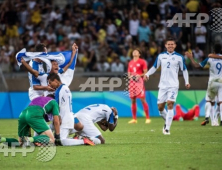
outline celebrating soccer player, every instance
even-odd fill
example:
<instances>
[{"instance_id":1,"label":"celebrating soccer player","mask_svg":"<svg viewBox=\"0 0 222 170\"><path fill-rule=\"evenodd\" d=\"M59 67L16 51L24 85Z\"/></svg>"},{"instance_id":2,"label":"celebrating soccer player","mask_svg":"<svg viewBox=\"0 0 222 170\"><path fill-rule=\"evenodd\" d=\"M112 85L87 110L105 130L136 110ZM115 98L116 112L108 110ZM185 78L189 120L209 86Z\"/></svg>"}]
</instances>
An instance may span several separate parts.
<instances>
[{"instance_id":1,"label":"celebrating soccer player","mask_svg":"<svg viewBox=\"0 0 222 170\"><path fill-rule=\"evenodd\" d=\"M222 109L222 94L221 96L222 90L222 83L221 85L222 77L222 71L221 73L222 65L222 59L206 58L205 60L198 64L193 58L193 57L192 53L186 52L186 56L189 57L194 67L198 68L203 67L208 64L210 66L209 68L210 74L206 96L205 113L205 120L200 124L204 126L209 123L209 117L211 117L211 125L213 126L217 125L218 122L215 122L214 118L214 113L215 97L218 96L218 100L220 104L220 112ZM219 56L221 51L221 45L219 44L215 44L214 48L214 52L216 55L212 54L209 56L217 57L218 54Z\"/></svg>"},{"instance_id":2,"label":"celebrating soccer player","mask_svg":"<svg viewBox=\"0 0 222 170\"><path fill-rule=\"evenodd\" d=\"M145 60L140 58L141 54L141 52L139 49L135 49L132 54L133 55L133 59L129 62L128 67L129 86L129 92L131 100L131 107L133 119L127 123L137 123L137 119L136 115L137 111L136 98L140 98L140 99L142 102L143 108L146 115L146 119L145 123L150 123L151 121L149 117L149 107L146 101L145 96L145 89L144 85L143 78L142 78L147 71L147 64Z\"/></svg>"},{"instance_id":3,"label":"celebrating soccer player","mask_svg":"<svg viewBox=\"0 0 222 170\"><path fill-rule=\"evenodd\" d=\"M158 101L157 100L158 105L158 109L160 114L163 118L165 122L163 129L163 134L166 135L170 135L170 129L174 115L173 106L177 96L178 92L179 85L178 76L179 66L183 72L183 76L185 80L185 85L188 90L190 88L188 73L185 63L184 57L180 54L174 51L176 47L176 43L174 39L172 38L168 38L165 43L165 48L166 46L167 51L160 53L157 57L155 62L153 66L144 76L144 80L148 80L150 75L152 75L161 65L161 75L159 84ZM167 112L165 109L165 105L167 102Z\"/></svg>"}]
</instances>

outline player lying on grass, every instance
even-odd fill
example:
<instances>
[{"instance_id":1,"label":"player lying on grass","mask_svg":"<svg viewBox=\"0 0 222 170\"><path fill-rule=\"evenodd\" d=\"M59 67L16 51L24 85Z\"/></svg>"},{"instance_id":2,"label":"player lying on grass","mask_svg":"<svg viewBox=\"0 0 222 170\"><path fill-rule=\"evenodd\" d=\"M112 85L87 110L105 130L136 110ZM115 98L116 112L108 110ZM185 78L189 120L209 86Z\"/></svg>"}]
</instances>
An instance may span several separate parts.
<instances>
[{"instance_id":1,"label":"player lying on grass","mask_svg":"<svg viewBox=\"0 0 222 170\"><path fill-rule=\"evenodd\" d=\"M21 145L25 142L42 143L54 143L56 138L56 142L61 143L59 142L60 136L60 130L59 111L59 107L56 101L53 99L49 97L38 97L33 100L32 101L27 108L22 111L19 117L18 124L18 134L19 138L18 140L13 138L7 138L1 137L0 142L8 142L9 146L10 146L12 142L19 142L20 146ZM55 129L55 133L54 136L48 125L44 119L44 115L51 113L53 116L53 121ZM39 136L31 137L27 137L30 136L30 128L34 129L33 130L39 134Z\"/></svg>"},{"instance_id":2,"label":"player lying on grass","mask_svg":"<svg viewBox=\"0 0 222 170\"><path fill-rule=\"evenodd\" d=\"M102 135L98 128L95 125L96 122L102 130L105 131L108 129L108 130L112 131L116 128L117 124L118 116L117 109L113 107L109 107L108 105L102 104L94 104L86 107L77 112L75 115L84 126L82 131L77 132L76 135L80 137L85 136L89 137L95 144L105 144L105 140Z\"/></svg>"},{"instance_id":3,"label":"player lying on grass","mask_svg":"<svg viewBox=\"0 0 222 170\"><path fill-rule=\"evenodd\" d=\"M52 89L49 85L48 87L47 78L48 74L43 72L40 72L39 69L39 63L41 66L41 60L37 59L40 62L34 61L31 62L31 66L23 59L21 59L22 64L25 66L31 75L29 77L31 85L31 89L33 90L29 90L29 94L30 100L33 100L35 97L44 96L42 95L47 96L48 92L46 91L53 91L56 89ZM74 57L77 51L78 47L75 43L72 46L72 54L71 58L69 62L63 69L59 69L59 67L57 61L53 60L51 60L52 66L50 73L55 73L59 75L61 79L65 79L65 73L68 69L72 63L74 59ZM43 52L47 51L46 46L45 48L44 44L40 44L36 46L37 52ZM45 91L45 95L44 93Z\"/></svg>"},{"instance_id":4,"label":"player lying on grass","mask_svg":"<svg viewBox=\"0 0 222 170\"><path fill-rule=\"evenodd\" d=\"M170 135L170 129L173 119L174 114L173 107L174 103L176 100L178 92L179 85L178 76L179 67L180 67L182 72L183 72L183 76L185 80L185 85L188 90L190 88L188 73L185 63L184 57L180 54L174 51L176 47L176 43L174 39L172 38L168 38L165 43L165 48L166 46L167 51L163 52L158 55L154 64L152 68L144 75L144 80L148 80L150 75L152 75L161 65L161 74L159 86L158 99L157 101L158 105L158 109L160 114L163 118L165 121L163 132L164 135ZM167 102L167 107L168 111L165 110L165 105Z\"/></svg>"},{"instance_id":5,"label":"player lying on grass","mask_svg":"<svg viewBox=\"0 0 222 170\"><path fill-rule=\"evenodd\" d=\"M209 66L209 70L210 74L209 78L207 91L205 99L206 99L205 110L205 120L200 124L204 126L209 123L209 117L211 117L211 124L213 127L215 123L214 118L214 113L215 97L218 96L218 100L220 104L220 110L222 110L222 83L220 82L222 78L222 59L219 59L207 58L203 61L200 63L198 63L194 60L193 55L192 53L186 52L186 56L191 59L192 65L196 68L202 68L206 65L208 64ZM221 45L219 44L215 44L214 49L214 53L220 55L221 49Z\"/></svg>"},{"instance_id":6,"label":"player lying on grass","mask_svg":"<svg viewBox=\"0 0 222 170\"><path fill-rule=\"evenodd\" d=\"M190 120L198 120L200 109L198 105L196 105L191 109L189 109L187 113L184 113L182 110L180 105L176 105L175 112L176 110L176 114L173 119L173 120L177 121Z\"/></svg>"},{"instance_id":7,"label":"player lying on grass","mask_svg":"<svg viewBox=\"0 0 222 170\"><path fill-rule=\"evenodd\" d=\"M93 145L95 144L90 140L86 138L82 139L84 140L72 139L68 138L69 134L72 133L74 128L78 131L80 131L83 129L83 125L78 120L78 118L75 118L74 120L74 116L72 110L72 95L69 88L64 83L63 85L58 74L53 73L48 75L47 79L49 83L49 84L52 88L56 89L55 94L55 98L57 102L59 105L59 115L61 116L61 120L62 122L60 128L60 136L61 142L63 146L70 146L86 144Z\"/></svg>"}]
</instances>

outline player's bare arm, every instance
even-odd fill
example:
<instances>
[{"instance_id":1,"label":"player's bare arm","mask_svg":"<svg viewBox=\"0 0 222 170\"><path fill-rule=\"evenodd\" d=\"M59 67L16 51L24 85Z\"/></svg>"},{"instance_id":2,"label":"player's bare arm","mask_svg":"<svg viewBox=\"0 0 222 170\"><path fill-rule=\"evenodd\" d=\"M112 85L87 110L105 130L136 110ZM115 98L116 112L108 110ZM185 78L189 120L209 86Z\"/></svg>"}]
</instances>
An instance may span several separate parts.
<instances>
[{"instance_id":1,"label":"player's bare arm","mask_svg":"<svg viewBox=\"0 0 222 170\"><path fill-rule=\"evenodd\" d=\"M209 58L222 59L222 56L217 55L217 54L212 53L208 55Z\"/></svg>"},{"instance_id":2,"label":"player's bare arm","mask_svg":"<svg viewBox=\"0 0 222 170\"><path fill-rule=\"evenodd\" d=\"M118 113L116 108L113 107L111 108L113 112L115 117L114 120L114 124L112 124L108 123L108 127L110 131L112 131L116 128L118 120Z\"/></svg>"},{"instance_id":3,"label":"player's bare arm","mask_svg":"<svg viewBox=\"0 0 222 170\"><path fill-rule=\"evenodd\" d=\"M187 51L186 53L185 51L185 55L191 60L192 65L196 68L201 68L201 66L194 60L193 55L193 54Z\"/></svg>"},{"instance_id":4,"label":"player's bare arm","mask_svg":"<svg viewBox=\"0 0 222 170\"><path fill-rule=\"evenodd\" d=\"M108 125L107 121L103 120L105 121L101 120L102 121L98 122L97 123L102 130L105 131L108 129Z\"/></svg>"},{"instance_id":5,"label":"player's bare arm","mask_svg":"<svg viewBox=\"0 0 222 170\"><path fill-rule=\"evenodd\" d=\"M40 76L39 75L39 72L35 70L27 63L26 62L22 57L21 62L26 68L30 73L36 77ZM33 89L36 90L41 90L54 91L54 89L49 86L43 86L37 85L33 85Z\"/></svg>"},{"instance_id":6,"label":"player's bare arm","mask_svg":"<svg viewBox=\"0 0 222 170\"><path fill-rule=\"evenodd\" d=\"M69 62L63 69L64 72L66 72L68 68L69 68L73 61L73 60L78 48L78 46L74 43L72 46L72 54L71 58Z\"/></svg>"},{"instance_id":7,"label":"player's bare arm","mask_svg":"<svg viewBox=\"0 0 222 170\"><path fill-rule=\"evenodd\" d=\"M53 122L55 130L55 136L58 135L59 137L60 133L60 123L59 116L55 115L54 117L53 115Z\"/></svg>"}]
</instances>

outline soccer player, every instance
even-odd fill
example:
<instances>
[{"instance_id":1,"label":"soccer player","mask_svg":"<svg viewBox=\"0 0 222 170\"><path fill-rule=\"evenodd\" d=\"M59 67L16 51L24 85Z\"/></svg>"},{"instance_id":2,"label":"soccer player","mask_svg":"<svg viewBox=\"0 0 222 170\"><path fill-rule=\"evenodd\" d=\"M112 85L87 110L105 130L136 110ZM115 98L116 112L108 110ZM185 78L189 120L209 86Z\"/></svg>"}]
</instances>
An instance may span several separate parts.
<instances>
[{"instance_id":1,"label":"soccer player","mask_svg":"<svg viewBox=\"0 0 222 170\"><path fill-rule=\"evenodd\" d=\"M203 67L208 64L210 67L209 69L210 73L207 91L205 99L206 99L205 110L205 120L200 124L203 126L204 126L209 123L209 117L211 117L211 124L213 127L215 123L214 120L214 113L215 97L218 96L218 100L220 104L220 112L222 108L222 85L220 81L221 81L222 77L222 59L219 59L207 58L200 63L197 63L194 59L192 53L186 52L186 56L191 59L192 64L195 68L199 68ZM221 45L219 44L215 44L214 49L214 53L218 55L220 55L221 49Z\"/></svg>"},{"instance_id":2,"label":"soccer player","mask_svg":"<svg viewBox=\"0 0 222 170\"><path fill-rule=\"evenodd\" d=\"M140 58L141 54L141 52L139 49L136 49L132 52L133 58L129 63L128 66L129 88L129 93L131 100L131 107L133 119L127 123L133 124L131 123L137 123L137 119L136 115L137 111L136 98L140 98L141 101L143 106L144 111L146 115L146 119L145 123L149 124L151 121L149 115L149 107L146 101L145 96L145 89L144 85L143 78L142 78L147 71L147 64L145 60Z\"/></svg>"},{"instance_id":3,"label":"soccer player","mask_svg":"<svg viewBox=\"0 0 222 170\"><path fill-rule=\"evenodd\" d=\"M54 91L54 89L53 89L49 86L48 85L42 86L40 82L33 74L29 73L28 74L30 84L29 93L29 99L32 101L34 98L45 95L44 94L44 91ZM44 70L42 61L39 59L34 59L29 62L30 67L34 68L32 69L40 73L44 73L45 72ZM41 43L37 45L36 44L35 51L38 52L43 52L47 53L47 49L45 45Z\"/></svg>"},{"instance_id":4,"label":"soccer player","mask_svg":"<svg viewBox=\"0 0 222 170\"><path fill-rule=\"evenodd\" d=\"M35 95L29 94L29 96L33 96L36 97L44 95L47 96L50 91L54 91L56 90L49 86L48 87L47 78L48 74L47 73L43 73L38 71L33 68L28 64L26 62L22 57L21 61L22 63L33 76L32 78L38 81L39 82L38 89L37 89L34 91L38 90L42 91L38 93L36 92L35 91ZM78 48L78 46L74 43L72 47L72 54L70 62L62 69L59 69L58 63L54 60L51 61L52 65L52 67L50 73L55 73L59 75L61 79L64 79L66 77L63 77L64 73L65 73L72 63L75 55ZM46 47L42 46L42 50L46 49L44 48ZM42 90L46 91L43 94ZM32 97L30 97L30 100L34 98ZM39 49L40 51L40 48ZM30 94L30 91L29 92Z\"/></svg>"},{"instance_id":5,"label":"soccer player","mask_svg":"<svg viewBox=\"0 0 222 170\"><path fill-rule=\"evenodd\" d=\"M74 128L79 131L83 129L83 127L82 125L76 117L74 120L74 116L72 110L72 95L69 88L64 83L63 85L58 74L52 73L47 77L49 84L52 88L56 89L55 96L55 98L57 102L59 105L59 109L61 118L60 135L61 142L63 146L71 146L85 144L94 145L94 143L90 140L88 138L84 138L83 140L74 139L70 139L68 138L69 134L73 132L73 128ZM75 127L74 125L75 123Z\"/></svg>"},{"instance_id":6,"label":"soccer player","mask_svg":"<svg viewBox=\"0 0 222 170\"><path fill-rule=\"evenodd\" d=\"M200 109L198 105L196 105L186 113L183 112L180 105L176 105L176 114L173 119L173 120L177 121L190 120L198 120Z\"/></svg>"},{"instance_id":7,"label":"soccer player","mask_svg":"<svg viewBox=\"0 0 222 170\"><path fill-rule=\"evenodd\" d=\"M188 72L185 63L184 57L180 54L174 51L176 47L176 43L174 39L172 38L168 38L165 43L165 48L166 46L167 51L160 53L157 57L155 62L153 66L144 76L144 80L148 80L150 75L152 75L161 65L161 75L159 84L158 101L157 100L158 105L158 109L160 114L163 118L165 122L163 129L163 134L166 135L170 135L170 129L172 122L174 114L173 107L174 103L175 103L178 92L179 85L178 76L179 66L183 72L183 76L185 80L185 85L188 90L190 86L188 78ZM165 109L165 105L167 102L167 112Z\"/></svg>"},{"instance_id":8,"label":"soccer player","mask_svg":"<svg viewBox=\"0 0 222 170\"><path fill-rule=\"evenodd\" d=\"M105 144L105 140L102 135L98 128L95 125L96 122L102 130L105 131L108 129L111 131L113 131L116 127L117 126L118 114L116 108L112 107L107 106L109 105L101 104L94 104L86 107L77 112L75 115L84 126L83 130L76 133L79 136L86 136L90 138L95 144Z\"/></svg>"},{"instance_id":9,"label":"soccer player","mask_svg":"<svg viewBox=\"0 0 222 170\"><path fill-rule=\"evenodd\" d=\"M32 100L32 101L26 109L22 111L19 117L18 124L18 132L19 140L11 138L7 138L1 137L0 142L7 142L11 146L12 141L13 142L19 142L20 146L21 145L25 142L42 143L54 143L56 138L58 141L60 138L60 130L59 111L59 107L56 101L53 99L49 97L38 97ZM53 115L53 121L55 129L55 138L51 130L48 125L44 119L44 115L50 113ZM39 134L39 136L31 137L27 137L30 136L30 128L34 129L33 130Z\"/></svg>"}]
</instances>

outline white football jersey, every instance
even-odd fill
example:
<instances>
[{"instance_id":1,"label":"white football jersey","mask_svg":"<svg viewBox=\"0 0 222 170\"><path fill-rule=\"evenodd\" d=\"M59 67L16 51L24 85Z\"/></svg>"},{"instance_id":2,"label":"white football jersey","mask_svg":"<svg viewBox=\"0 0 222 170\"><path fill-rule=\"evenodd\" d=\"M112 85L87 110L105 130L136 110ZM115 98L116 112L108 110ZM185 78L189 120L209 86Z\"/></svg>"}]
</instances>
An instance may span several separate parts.
<instances>
[{"instance_id":1,"label":"white football jersey","mask_svg":"<svg viewBox=\"0 0 222 170\"><path fill-rule=\"evenodd\" d=\"M113 117L113 112L111 108L107 105L103 104L92 104L94 105L90 105L82 109L75 114L76 118L81 117L87 116L86 117L90 118L90 121L91 119L93 123L95 123L101 121L102 119L106 119L109 123L110 116L112 115ZM112 120L111 122L113 122Z\"/></svg>"},{"instance_id":2,"label":"white football jersey","mask_svg":"<svg viewBox=\"0 0 222 170\"><path fill-rule=\"evenodd\" d=\"M204 60L200 63L199 63L201 67L203 67L208 64L210 66L209 71L210 75L209 76L209 81L215 80L219 78L222 78L222 59L207 58Z\"/></svg>"},{"instance_id":3,"label":"white football jersey","mask_svg":"<svg viewBox=\"0 0 222 170\"><path fill-rule=\"evenodd\" d=\"M31 101L35 98L41 96L43 96L44 95L44 91L40 90L35 90L33 89L33 85L41 85L40 81L33 75L30 73L28 73L29 81L30 85L29 92L29 97ZM31 60L29 63L30 66L35 70L41 73L45 73L44 72L43 64L41 63L37 63L39 62L33 61Z\"/></svg>"},{"instance_id":4,"label":"white football jersey","mask_svg":"<svg viewBox=\"0 0 222 170\"><path fill-rule=\"evenodd\" d=\"M181 72L182 71L187 69L185 63L184 57L180 54L176 52L171 53L165 52L161 52L157 57L155 62L153 66L154 67L157 69L161 66L161 75L159 85L158 87L164 89L162 88L167 88L172 87L179 88L179 84L178 77L179 67L181 68Z\"/></svg>"},{"instance_id":5,"label":"white football jersey","mask_svg":"<svg viewBox=\"0 0 222 170\"><path fill-rule=\"evenodd\" d=\"M69 88L66 85L62 84L57 89L55 93L55 99L59 105L60 113L60 114L62 121L61 128L66 128L73 129L74 127L74 116L72 110L72 95Z\"/></svg>"}]
</instances>

